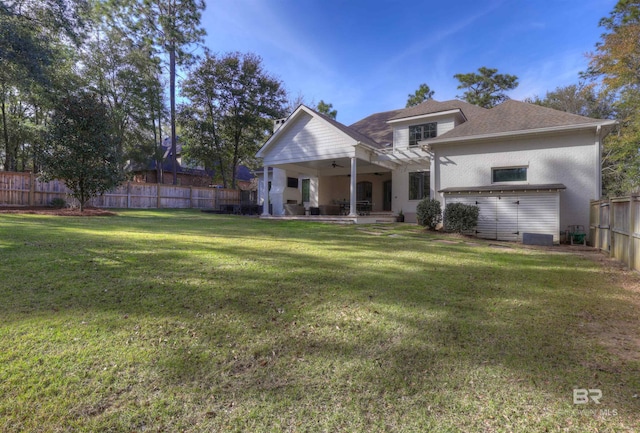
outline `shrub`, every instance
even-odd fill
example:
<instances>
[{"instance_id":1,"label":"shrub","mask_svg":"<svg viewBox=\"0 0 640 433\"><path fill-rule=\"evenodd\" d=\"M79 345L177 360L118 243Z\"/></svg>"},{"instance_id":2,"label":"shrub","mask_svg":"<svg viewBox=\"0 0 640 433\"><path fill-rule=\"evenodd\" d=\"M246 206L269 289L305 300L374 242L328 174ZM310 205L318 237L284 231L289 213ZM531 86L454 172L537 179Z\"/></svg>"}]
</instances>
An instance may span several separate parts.
<instances>
[{"instance_id":1,"label":"shrub","mask_svg":"<svg viewBox=\"0 0 640 433\"><path fill-rule=\"evenodd\" d=\"M62 198L58 197L51 200L50 205L52 207L59 209L66 207L66 201Z\"/></svg>"},{"instance_id":2,"label":"shrub","mask_svg":"<svg viewBox=\"0 0 640 433\"><path fill-rule=\"evenodd\" d=\"M461 233L472 230L473 228L477 226L479 214L479 207L474 205L468 205L461 203L450 203L446 205L444 215L444 226L447 231Z\"/></svg>"},{"instance_id":3,"label":"shrub","mask_svg":"<svg viewBox=\"0 0 640 433\"><path fill-rule=\"evenodd\" d=\"M418 203L417 208L417 222L422 226L424 226L433 231L442 220L442 213L440 201L433 199L425 198Z\"/></svg>"}]
</instances>

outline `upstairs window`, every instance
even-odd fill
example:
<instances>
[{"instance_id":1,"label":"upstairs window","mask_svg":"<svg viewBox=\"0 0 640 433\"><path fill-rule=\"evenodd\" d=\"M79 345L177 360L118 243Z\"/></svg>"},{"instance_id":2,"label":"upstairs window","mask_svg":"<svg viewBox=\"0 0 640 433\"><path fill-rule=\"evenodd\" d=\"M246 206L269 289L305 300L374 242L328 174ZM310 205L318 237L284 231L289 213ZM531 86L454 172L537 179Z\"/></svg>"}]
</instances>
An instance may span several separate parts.
<instances>
[{"instance_id":1,"label":"upstairs window","mask_svg":"<svg viewBox=\"0 0 640 433\"><path fill-rule=\"evenodd\" d=\"M515 167L511 168L492 168L492 183L511 182L518 182L527 181L527 167Z\"/></svg>"},{"instance_id":2,"label":"upstairs window","mask_svg":"<svg viewBox=\"0 0 640 433\"><path fill-rule=\"evenodd\" d=\"M409 200L421 200L430 197L430 172L426 171L427 172L409 172Z\"/></svg>"},{"instance_id":3,"label":"upstairs window","mask_svg":"<svg viewBox=\"0 0 640 433\"><path fill-rule=\"evenodd\" d=\"M436 137L437 133L437 122L433 122L420 125L414 125L409 127L409 147L417 146L420 141L430 138Z\"/></svg>"}]
</instances>

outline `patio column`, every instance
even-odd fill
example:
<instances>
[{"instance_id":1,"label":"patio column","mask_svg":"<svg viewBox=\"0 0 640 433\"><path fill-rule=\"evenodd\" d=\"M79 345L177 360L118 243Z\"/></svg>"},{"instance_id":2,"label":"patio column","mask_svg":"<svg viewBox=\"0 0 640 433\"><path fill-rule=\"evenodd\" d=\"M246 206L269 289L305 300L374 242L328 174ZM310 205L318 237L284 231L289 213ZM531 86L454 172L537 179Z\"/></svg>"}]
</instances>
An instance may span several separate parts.
<instances>
[{"instance_id":1,"label":"patio column","mask_svg":"<svg viewBox=\"0 0 640 433\"><path fill-rule=\"evenodd\" d=\"M268 183L269 185L268 178L268 166L265 165L263 171L264 169L263 180L264 178L263 187L263 207L262 216L268 216L270 215L269 210L269 192Z\"/></svg>"},{"instance_id":2,"label":"patio column","mask_svg":"<svg viewBox=\"0 0 640 433\"><path fill-rule=\"evenodd\" d=\"M357 180L356 176L357 168L357 160L354 156L351 159L351 165L350 188L350 211L349 216L353 217L357 216L356 191L356 184Z\"/></svg>"}]
</instances>

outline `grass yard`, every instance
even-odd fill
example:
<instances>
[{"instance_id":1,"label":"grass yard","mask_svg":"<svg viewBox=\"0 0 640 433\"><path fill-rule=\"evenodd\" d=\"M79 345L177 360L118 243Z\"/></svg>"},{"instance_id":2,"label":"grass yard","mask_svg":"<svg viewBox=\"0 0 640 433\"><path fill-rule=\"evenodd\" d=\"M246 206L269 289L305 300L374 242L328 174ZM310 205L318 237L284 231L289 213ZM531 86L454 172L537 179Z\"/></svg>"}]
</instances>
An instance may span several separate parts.
<instances>
[{"instance_id":1,"label":"grass yard","mask_svg":"<svg viewBox=\"0 0 640 433\"><path fill-rule=\"evenodd\" d=\"M9 214L0 215L0 432L208 432L223 431L270 432L426 432L636 432L640 424L640 277L605 261L555 250L534 249L429 233L411 225L346 226L213 215L192 211L121 211L117 216L88 218ZM574 404L574 389L601 390L600 403ZM577 391L578 402L584 399L587 391Z\"/></svg>"}]
</instances>

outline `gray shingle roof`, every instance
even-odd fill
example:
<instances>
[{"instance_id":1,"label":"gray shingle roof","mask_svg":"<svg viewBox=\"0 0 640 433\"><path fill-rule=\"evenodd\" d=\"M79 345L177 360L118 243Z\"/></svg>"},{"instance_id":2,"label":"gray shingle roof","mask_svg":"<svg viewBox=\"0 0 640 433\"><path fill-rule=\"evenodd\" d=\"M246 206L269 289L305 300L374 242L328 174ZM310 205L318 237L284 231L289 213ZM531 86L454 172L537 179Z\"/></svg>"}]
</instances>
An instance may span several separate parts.
<instances>
[{"instance_id":1,"label":"gray shingle roof","mask_svg":"<svg viewBox=\"0 0 640 433\"><path fill-rule=\"evenodd\" d=\"M457 109L461 110L467 119L470 120L481 115L488 110L484 108L458 100L439 101L433 100L428 100L420 104L399 111L399 113L389 119L390 120L396 120L429 114L433 114Z\"/></svg>"},{"instance_id":2,"label":"gray shingle roof","mask_svg":"<svg viewBox=\"0 0 640 433\"><path fill-rule=\"evenodd\" d=\"M379 146L376 147L385 147L393 142L393 127L386 122L403 110L399 109L373 114L351 125L349 127L373 139Z\"/></svg>"},{"instance_id":3,"label":"gray shingle roof","mask_svg":"<svg viewBox=\"0 0 640 433\"><path fill-rule=\"evenodd\" d=\"M444 134L428 141L435 143L442 140L492 134L504 133L546 128L579 125L583 124L588 125L602 123L603 120L590 118L527 103L513 100L509 100L489 110L485 110L479 116L475 117Z\"/></svg>"}]
</instances>

